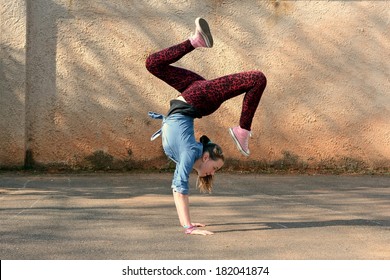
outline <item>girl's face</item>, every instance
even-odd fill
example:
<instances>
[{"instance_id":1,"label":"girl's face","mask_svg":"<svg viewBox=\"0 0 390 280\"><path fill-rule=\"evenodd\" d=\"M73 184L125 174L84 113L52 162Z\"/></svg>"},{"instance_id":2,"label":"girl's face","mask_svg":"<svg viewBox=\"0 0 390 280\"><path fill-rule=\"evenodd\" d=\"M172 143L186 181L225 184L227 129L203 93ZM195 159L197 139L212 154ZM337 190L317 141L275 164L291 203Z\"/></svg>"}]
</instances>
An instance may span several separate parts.
<instances>
[{"instance_id":1,"label":"girl's face","mask_svg":"<svg viewBox=\"0 0 390 280\"><path fill-rule=\"evenodd\" d=\"M214 175L216 171L220 169L223 166L224 162L222 159L214 160L212 160L207 152L202 156L202 163L200 168L198 172L198 176L200 177L204 177L210 175Z\"/></svg>"}]
</instances>

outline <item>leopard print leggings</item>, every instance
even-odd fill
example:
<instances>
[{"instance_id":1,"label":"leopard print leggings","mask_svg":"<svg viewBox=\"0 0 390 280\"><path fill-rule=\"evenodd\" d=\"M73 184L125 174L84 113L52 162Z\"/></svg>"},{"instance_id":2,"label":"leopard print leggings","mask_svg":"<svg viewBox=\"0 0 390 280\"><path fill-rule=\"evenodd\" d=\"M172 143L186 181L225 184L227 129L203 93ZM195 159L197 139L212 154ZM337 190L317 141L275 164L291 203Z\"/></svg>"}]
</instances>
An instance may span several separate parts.
<instances>
[{"instance_id":1,"label":"leopard print leggings","mask_svg":"<svg viewBox=\"0 0 390 280\"><path fill-rule=\"evenodd\" d=\"M229 75L211 80L207 80L201 76L188 70L170 65L195 49L188 39L180 44L164 49L149 56L146 61L146 67L148 71L180 92L184 99L198 111L203 116L209 115L217 110L223 102L240 94L245 93L243 101L241 115L239 123L241 127L250 131L253 118L260 101L263 92L266 86L266 78L262 72L258 71L250 71Z\"/></svg>"}]
</instances>

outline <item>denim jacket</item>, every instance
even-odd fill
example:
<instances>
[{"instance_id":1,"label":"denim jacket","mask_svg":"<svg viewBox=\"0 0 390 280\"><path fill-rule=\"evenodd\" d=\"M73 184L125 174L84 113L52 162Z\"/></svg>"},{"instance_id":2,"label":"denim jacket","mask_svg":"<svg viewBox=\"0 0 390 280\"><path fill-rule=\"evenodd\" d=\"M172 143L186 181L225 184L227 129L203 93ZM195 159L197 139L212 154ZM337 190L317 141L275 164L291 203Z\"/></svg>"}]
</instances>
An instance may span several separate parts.
<instances>
[{"instance_id":1,"label":"denim jacket","mask_svg":"<svg viewBox=\"0 0 390 280\"><path fill-rule=\"evenodd\" d=\"M163 119L162 128L151 136L152 141L161 135L162 135L162 143L165 154L176 163L176 167L172 184L172 189L182 194L189 194L189 176L193 168L195 161L202 156L203 150L203 145L195 140L194 131L194 118L178 113L172 114L167 117L149 111L149 116L155 119Z\"/></svg>"}]
</instances>

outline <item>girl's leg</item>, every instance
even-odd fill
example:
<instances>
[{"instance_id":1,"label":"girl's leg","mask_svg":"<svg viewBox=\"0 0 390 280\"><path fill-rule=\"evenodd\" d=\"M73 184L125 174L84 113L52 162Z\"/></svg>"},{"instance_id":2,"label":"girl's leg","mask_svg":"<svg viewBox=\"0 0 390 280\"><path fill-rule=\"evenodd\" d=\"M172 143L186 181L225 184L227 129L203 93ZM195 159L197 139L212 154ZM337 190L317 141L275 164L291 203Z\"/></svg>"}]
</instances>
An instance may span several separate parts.
<instances>
[{"instance_id":1,"label":"girl's leg","mask_svg":"<svg viewBox=\"0 0 390 280\"><path fill-rule=\"evenodd\" d=\"M204 80L204 78L197 74L188 70L170 65L171 64L178 61L185 55L195 49L191 43L189 39L179 44L165 49L155 53L149 56L146 61L146 67L148 71L174 88L180 92L182 92L190 85L195 81Z\"/></svg>"},{"instance_id":2,"label":"girl's leg","mask_svg":"<svg viewBox=\"0 0 390 280\"><path fill-rule=\"evenodd\" d=\"M239 126L228 129L237 147L245 156L249 156L250 152L248 146L252 121L255 113L260 101L263 92L266 86L266 78L262 72L258 71L250 71L226 76L209 81L200 81L193 84L182 93L182 95L188 103L195 107L200 114L204 116L209 115L219 108L223 102L240 94L245 93L242 106L242 110L240 119Z\"/></svg>"},{"instance_id":3,"label":"girl's leg","mask_svg":"<svg viewBox=\"0 0 390 280\"><path fill-rule=\"evenodd\" d=\"M206 80L195 83L182 92L182 95L188 103L195 107L201 115L205 116L210 114L217 110L224 101L239 95L245 93L242 106L242 110L239 123L240 127L249 131L251 130L251 124L263 92L266 86L266 78L262 72L258 71L250 71L230 75L207 81Z\"/></svg>"}]
</instances>

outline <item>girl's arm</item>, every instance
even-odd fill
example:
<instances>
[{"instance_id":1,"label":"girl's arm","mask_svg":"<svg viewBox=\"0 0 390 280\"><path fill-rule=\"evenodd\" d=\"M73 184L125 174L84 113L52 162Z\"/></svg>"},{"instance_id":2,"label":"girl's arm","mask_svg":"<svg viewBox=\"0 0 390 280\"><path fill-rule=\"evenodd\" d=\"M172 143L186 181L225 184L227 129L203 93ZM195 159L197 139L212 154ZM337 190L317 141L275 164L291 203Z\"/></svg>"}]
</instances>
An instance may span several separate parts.
<instances>
[{"instance_id":1,"label":"girl's arm","mask_svg":"<svg viewBox=\"0 0 390 280\"><path fill-rule=\"evenodd\" d=\"M184 194L179 193L173 190L173 194L176 207L180 222L181 226L189 226L204 227L205 225L196 223L192 224L190 219L189 206L189 196ZM206 230L204 230L196 229L191 232L191 234L209 235L214 233L211 232Z\"/></svg>"}]
</instances>

